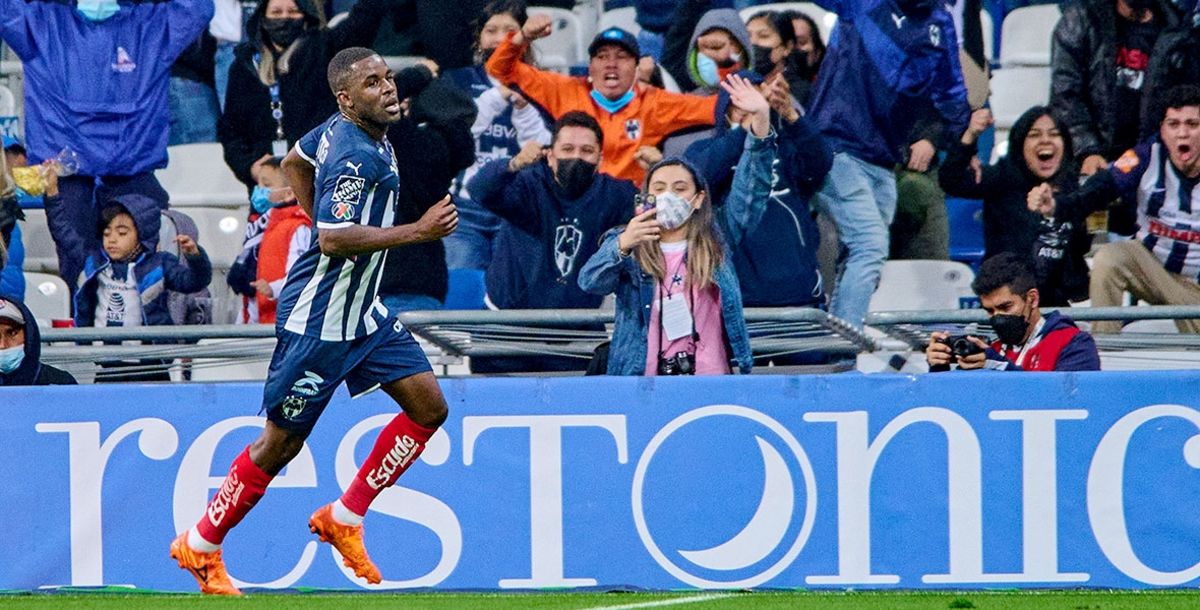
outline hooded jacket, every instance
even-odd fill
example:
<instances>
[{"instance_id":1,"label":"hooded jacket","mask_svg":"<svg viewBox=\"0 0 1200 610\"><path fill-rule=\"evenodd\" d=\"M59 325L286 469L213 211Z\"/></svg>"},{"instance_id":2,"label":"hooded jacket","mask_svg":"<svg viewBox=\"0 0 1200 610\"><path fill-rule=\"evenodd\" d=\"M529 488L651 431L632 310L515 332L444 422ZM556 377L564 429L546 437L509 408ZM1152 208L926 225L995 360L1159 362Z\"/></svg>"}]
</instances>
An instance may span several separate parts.
<instances>
[{"instance_id":1,"label":"hooded jacket","mask_svg":"<svg viewBox=\"0 0 1200 610\"><path fill-rule=\"evenodd\" d=\"M729 246L746 307L819 306L824 304L824 289L816 257L820 236L809 206L810 197L822 183L832 164L832 155L818 132L807 118L802 117L793 124L773 116L777 135L778 153L771 175L771 187L763 217L756 227L747 231L744 240ZM723 206L730 195L735 170L747 136L744 129L730 129L724 124L718 127L718 136L691 144L684 157L694 162L713 189L714 201Z\"/></svg>"},{"instance_id":2,"label":"hooded jacket","mask_svg":"<svg viewBox=\"0 0 1200 610\"><path fill-rule=\"evenodd\" d=\"M612 227L625 224L632 216L636 188L630 183L597 172L588 189L576 199L570 201L558 185L548 164L541 162L515 173L508 171L508 159L498 159L482 167L467 186L480 204L504 220L495 238L493 259L486 272L487 296L500 309L597 308L604 297L584 292L577 282L580 269L597 250L601 236Z\"/></svg>"},{"instance_id":3,"label":"hooded jacket","mask_svg":"<svg viewBox=\"0 0 1200 610\"><path fill-rule=\"evenodd\" d=\"M1098 371L1101 367L1098 351L1092 335L1078 328L1072 319L1056 311L1044 315L1042 329L1023 346L1027 354L1003 345L998 340L992 342L986 353L987 362L985 368L993 370L1045 372L1056 371Z\"/></svg>"},{"instance_id":4,"label":"hooded jacket","mask_svg":"<svg viewBox=\"0 0 1200 610\"><path fill-rule=\"evenodd\" d=\"M1073 0L1062 5L1062 16L1054 29L1051 51L1051 107L1062 117L1074 140L1076 157L1081 160L1096 153L1112 160L1135 142L1116 142L1117 120L1116 70L1117 14L1113 0ZM1175 27L1178 23L1177 13L1167 0L1151 0L1153 10L1165 28ZM1149 90L1143 87L1143 103Z\"/></svg>"},{"instance_id":5,"label":"hooded jacket","mask_svg":"<svg viewBox=\"0 0 1200 610\"><path fill-rule=\"evenodd\" d=\"M840 15L819 73L811 104L812 117L834 153L846 153L871 164L891 169L907 152L916 122L923 117L937 119L938 128L924 135L940 150L958 138L968 123L969 111L952 16L939 5L924 19L903 13L897 0L821 0L816 4Z\"/></svg>"},{"instance_id":6,"label":"hooded jacket","mask_svg":"<svg viewBox=\"0 0 1200 610\"><path fill-rule=\"evenodd\" d=\"M76 380L68 372L40 362L40 351L41 345L40 332L33 314L22 301L12 296L0 295L2 299L14 304L21 310L24 319L25 355L21 363L16 370L8 374L0 373L0 386L69 385L76 385Z\"/></svg>"},{"instance_id":7,"label":"hooded jacket","mask_svg":"<svg viewBox=\"0 0 1200 610\"><path fill-rule=\"evenodd\" d=\"M112 203L121 206L130 214L138 231L138 239L143 251L133 260L127 263L114 263L102 248L92 253L85 262L78 289L74 296L76 327L93 327L98 295L98 273L114 265L127 264L136 279L141 301L142 325L173 325L168 306L168 291L187 293L198 292L209 285L212 275L212 266L202 247L197 255L185 257L186 263L172 254L158 251L158 239L161 223L161 210L153 199L137 194L126 194L116 198Z\"/></svg>"},{"instance_id":8,"label":"hooded jacket","mask_svg":"<svg viewBox=\"0 0 1200 610\"><path fill-rule=\"evenodd\" d=\"M775 157L775 137L773 133L764 138L748 137L735 173L731 194L724 207L714 211L725 256L715 270L714 279L720 292L725 339L737 371L743 374L750 373L753 361L748 330L745 324L741 292L729 249L736 246L761 222L770 188L772 167ZM642 375L646 368L648 336L653 303L658 282L643 270L634 255L621 255L618 243L624 226L606 232L598 250L580 271L579 284L583 290L597 294L616 293L615 320L606 373L610 375ZM682 160L698 179L697 189L710 192L703 174L690 162Z\"/></svg>"},{"instance_id":9,"label":"hooded jacket","mask_svg":"<svg viewBox=\"0 0 1200 610\"><path fill-rule=\"evenodd\" d=\"M731 8L714 9L699 13L707 4L688 1L681 5L666 36L661 64L674 78L680 90L699 95L709 95L719 92L719 83L703 83L697 64L698 54L697 41L704 34L715 29L728 31L741 47L740 69L752 70L753 52L749 33L738 12ZM690 27L690 37L686 37Z\"/></svg>"},{"instance_id":10,"label":"hooded jacket","mask_svg":"<svg viewBox=\"0 0 1200 610\"><path fill-rule=\"evenodd\" d=\"M305 16L307 30L293 44L288 57L288 72L277 75L284 135L289 147L339 109L328 83L326 72L329 61L340 50L356 46L370 47L390 5L390 0L361 0L354 5L345 20L332 28L326 27L322 12L313 0L296 0L296 5ZM248 39L236 48L233 62L229 68L227 101L218 126L218 138L223 146L225 161L237 177L251 189L255 183L249 171L253 163L271 151L278 124L272 116L270 88L259 79L258 61L264 61L263 46L267 44L261 25L268 2L261 2L247 22Z\"/></svg>"},{"instance_id":11,"label":"hooded jacket","mask_svg":"<svg viewBox=\"0 0 1200 610\"><path fill-rule=\"evenodd\" d=\"M1048 222L1039 214L1027 210L1027 196L1030 190L1044 182L1030 171L1024 160L1024 144L1030 130L1039 117L1053 114L1048 107L1035 106L1024 113L1014 124L1009 137L1008 154L994 165L983 168L981 180L977 183L969 162L976 153L976 146L963 145L960 140L950 148L939 172L939 181L943 190L951 196L983 200L983 222L986 258L1004 252L1010 252L1033 259L1038 273L1038 286L1044 306L1065 306L1072 300L1086 299L1088 294L1088 269L1085 259L1092 243L1084 222ZM1049 180L1058 194L1074 193L1078 187L1078 162L1074 161L1071 135L1057 119L1063 139L1063 159L1058 172ZM1053 265L1047 256L1038 256L1042 247L1062 249L1062 257Z\"/></svg>"},{"instance_id":12,"label":"hooded jacket","mask_svg":"<svg viewBox=\"0 0 1200 610\"><path fill-rule=\"evenodd\" d=\"M119 12L99 23L84 18L73 3L48 0L0 0L0 37L20 57L24 70L25 102L25 130L31 166L53 157L66 147L79 155L79 174L87 176L130 176L166 166L169 128L168 93L169 74L175 58L198 38L213 16L212 0L172 0L168 2L122 2Z\"/></svg>"}]
</instances>

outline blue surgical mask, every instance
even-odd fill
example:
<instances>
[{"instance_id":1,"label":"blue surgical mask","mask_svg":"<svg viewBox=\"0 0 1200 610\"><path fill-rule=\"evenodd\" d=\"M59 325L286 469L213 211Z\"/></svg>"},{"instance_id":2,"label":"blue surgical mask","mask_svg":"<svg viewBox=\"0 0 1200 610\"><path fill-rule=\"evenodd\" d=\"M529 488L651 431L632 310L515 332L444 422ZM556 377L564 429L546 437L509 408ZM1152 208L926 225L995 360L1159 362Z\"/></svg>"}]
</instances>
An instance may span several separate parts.
<instances>
[{"instance_id":1,"label":"blue surgical mask","mask_svg":"<svg viewBox=\"0 0 1200 610\"><path fill-rule=\"evenodd\" d=\"M25 345L20 345L11 348L0 350L0 374L10 374L17 370L23 362L25 355Z\"/></svg>"},{"instance_id":2,"label":"blue surgical mask","mask_svg":"<svg viewBox=\"0 0 1200 610\"><path fill-rule=\"evenodd\" d=\"M707 87L715 87L720 84L720 79L717 62L703 53L698 53L696 59L696 65L698 74L701 80L701 84Z\"/></svg>"},{"instance_id":3,"label":"blue surgical mask","mask_svg":"<svg viewBox=\"0 0 1200 610\"><path fill-rule=\"evenodd\" d=\"M87 19L94 22L101 22L115 15L121 8L116 0L78 0L77 5L77 10Z\"/></svg>"},{"instance_id":4,"label":"blue surgical mask","mask_svg":"<svg viewBox=\"0 0 1200 610\"><path fill-rule=\"evenodd\" d=\"M269 199L270 189L257 184L254 188L250 197L250 201L254 211L260 214L264 213L273 206Z\"/></svg>"},{"instance_id":5,"label":"blue surgical mask","mask_svg":"<svg viewBox=\"0 0 1200 610\"><path fill-rule=\"evenodd\" d=\"M632 101L634 97L634 90L631 88L628 92L616 100L610 100L605 97L594 89L591 92L592 99L602 108L611 114L614 114L618 112Z\"/></svg>"}]
</instances>

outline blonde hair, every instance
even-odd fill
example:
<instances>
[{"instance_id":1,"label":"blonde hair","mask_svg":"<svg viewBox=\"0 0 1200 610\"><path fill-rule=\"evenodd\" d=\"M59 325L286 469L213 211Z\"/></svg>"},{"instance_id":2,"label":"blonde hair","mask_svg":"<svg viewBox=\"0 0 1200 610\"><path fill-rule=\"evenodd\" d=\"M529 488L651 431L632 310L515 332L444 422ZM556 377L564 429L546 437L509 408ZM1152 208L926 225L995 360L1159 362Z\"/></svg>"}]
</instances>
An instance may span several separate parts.
<instances>
[{"instance_id":1,"label":"blonde hair","mask_svg":"<svg viewBox=\"0 0 1200 610\"><path fill-rule=\"evenodd\" d=\"M701 199L700 206L686 222L687 262L687 276L689 287L696 289L706 289L714 280L716 268L724 261L724 251L718 234L715 216L709 195L702 187L694 170L681 160L672 159L658 163L648 172L642 189L643 195L647 194L652 175L661 168L674 165L685 168L691 177ZM633 249L633 255L644 272L652 276L661 283L666 277L665 261L661 247L657 242L642 242Z\"/></svg>"},{"instance_id":2,"label":"blonde hair","mask_svg":"<svg viewBox=\"0 0 1200 610\"><path fill-rule=\"evenodd\" d=\"M13 180L7 167L7 154L0 150L0 199L12 196L15 189Z\"/></svg>"}]
</instances>

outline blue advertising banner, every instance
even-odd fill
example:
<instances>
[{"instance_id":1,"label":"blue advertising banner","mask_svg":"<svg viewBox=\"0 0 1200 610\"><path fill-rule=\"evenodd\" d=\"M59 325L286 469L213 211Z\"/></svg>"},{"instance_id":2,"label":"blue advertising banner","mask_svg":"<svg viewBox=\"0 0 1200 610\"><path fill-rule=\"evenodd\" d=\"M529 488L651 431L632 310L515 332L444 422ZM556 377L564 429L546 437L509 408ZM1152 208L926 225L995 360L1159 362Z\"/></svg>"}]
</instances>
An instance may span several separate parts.
<instances>
[{"instance_id":1,"label":"blue advertising banner","mask_svg":"<svg viewBox=\"0 0 1200 610\"><path fill-rule=\"evenodd\" d=\"M1200 568L1200 374L1191 372L1046 374L976 372L918 376L764 376L709 378L510 378L443 380L452 415L411 471L377 500L366 520L366 544L386 579L378 588L422 587L495 589L627 585L649 588L915 588L1196 586ZM0 388L0 487L4 493L0 589L111 584L190 592L196 585L167 555L170 540L197 520L233 458L261 431L259 384ZM299 457L276 479L264 499L225 542L225 559L239 586L365 588L306 527L311 511L341 495L395 407L381 392L352 402L343 392L329 406Z\"/></svg>"}]
</instances>

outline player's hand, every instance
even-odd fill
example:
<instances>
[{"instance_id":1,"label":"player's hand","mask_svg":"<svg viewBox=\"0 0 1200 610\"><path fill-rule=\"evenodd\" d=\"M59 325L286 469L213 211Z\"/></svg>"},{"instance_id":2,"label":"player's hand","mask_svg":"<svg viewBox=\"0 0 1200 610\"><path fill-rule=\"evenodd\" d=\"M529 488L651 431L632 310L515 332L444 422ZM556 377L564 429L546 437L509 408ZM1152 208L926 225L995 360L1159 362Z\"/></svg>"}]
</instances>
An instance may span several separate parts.
<instances>
[{"instance_id":1,"label":"player's hand","mask_svg":"<svg viewBox=\"0 0 1200 610\"><path fill-rule=\"evenodd\" d=\"M624 231L620 235L618 239L618 246L622 254L627 255L639 244L649 242L655 242L660 239L661 227L655 218L656 209L651 208L637 214L626 226Z\"/></svg>"},{"instance_id":2,"label":"player's hand","mask_svg":"<svg viewBox=\"0 0 1200 610\"><path fill-rule=\"evenodd\" d=\"M720 85L729 94L732 105L748 113L742 121L742 127L753 133L757 137L765 137L770 131L769 116L770 106L766 99L752 83L736 74L730 74Z\"/></svg>"},{"instance_id":3,"label":"player's hand","mask_svg":"<svg viewBox=\"0 0 1200 610\"><path fill-rule=\"evenodd\" d=\"M793 103L793 99L790 93L790 86L781 73L774 78L764 83L761 89L771 108L787 122L793 123L799 119L800 115Z\"/></svg>"},{"instance_id":4,"label":"player's hand","mask_svg":"<svg viewBox=\"0 0 1200 610\"><path fill-rule=\"evenodd\" d=\"M643 169L648 169L663 159L663 154L658 148L650 146L641 146L636 152L634 158Z\"/></svg>"},{"instance_id":5,"label":"player's hand","mask_svg":"<svg viewBox=\"0 0 1200 610\"><path fill-rule=\"evenodd\" d=\"M969 356L956 358L959 370L975 370L983 368L987 358L985 352L980 352ZM966 338L982 350L986 350L990 347L977 337L969 336Z\"/></svg>"},{"instance_id":6,"label":"player's hand","mask_svg":"<svg viewBox=\"0 0 1200 610\"><path fill-rule=\"evenodd\" d=\"M274 300L275 296L269 282L264 279L258 279L249 283L256 290L256 294L268 299Z\"/></svg>"},{"instance_id":7,"label":"player's hand","mask_svg":"<svg viewBox=\"0 0 1200 610\"><path fill-rule=\"evenodd\" d=\"M925 139L921 139L910 145L910 154L907 168L913 171L923 173L928 171L931 162L936 152L933 143Z\"/></svg>"},{"instance_id":8,"label":"player's hand","mask_svg":"<svg viewBox=\"0 0 1200 610\"><path fill-rule=\"evenodd\" d=\"M993 116L989 108L980 108L972 113L968 126L961 139L961 142L966 145L974 144L982 133L993 124Z\"/></svg>"},{"instance_id":9,"label":"player's hand","mask_svg":"<svg viewBox=\"0 0 1200 610\"><path fill-rule=\"evenodd\" d=\"M426 211L417 222L419 235L422 241L433 241L449 235L456 229L458 222L458 213L456 207L453 203L450 195L446 195L439 201Z\"/></svg>"},{"instance_id":10,"label":"player's hand","mask_svg":"<svg viewBox=\"0 0 1200 610\"><path fill-rule=\"evenodd\" d=\"M1030 190L1027 196L1027 207L1029 211L1037 213L1047 217L1054 216L1056 209L1056 203L1054 198L1052 189L1049 183L1042 183L1042 184Z\"/></svg>"},{"instance_id":11,"label":"player's hand","mask_svg":"<svg viewBox=\"0 0 1200 610\"><path fill-rule=\"evenodd\" d=\"M198 246L194 239L187 235L177 235L174 240L178 245L182 254L189 256L195 256L199 255L200 251Z\"/></svg>"},{"instance_id":12,"label":"player's hand","mask_svg":"<svg viewBox=\"0 0 1200 610\"><path fill-rule=\"evenodd\" d=\"M540 143L536 141L530 141L525 144L517 155L510 160L508 166L509 172L517 172L539 161L545 154L544 149Z\"/></svg>"},{"instance_id":13,"label":"player's hand","mask_svg":"<svg viewBox=\"0 0 1200 610\"><path fill-rule=\"evenodd\" d=\"M537 14L529 16L518 34L513 39L514 44L524 44L526 41L531 42L549 36L553 30L552 20L549 16L542 14Z\"/></svg>"},{"instance_id":14,"label":"player's hand","mask_svg":"<svg viewBox=\"0 0 1200 610\"><path fill-rule=\"evenodd\" d=\"M1107 161L1100 155L1093 154L1085 158L1081 166L1080 173L1083 176L1090 176L1102 169L1106 169L1109 165Z\"/></svg>"},{"instance_id":15,"label":"player's hand","mask_svg":"<svg viewBox=\"0 0 1200 610\"><path fill-rule=\"evenodd\" d=\"M257 182L261 168L265 162L273 158L273 155L268 153L263 155L252 164L250 168L251 178Z\"/></svg>"},{"instance_id":16,"label":"player's hand","mask_svg":"<svg viewBox=\"0 0 1200 610\"><path fill-rule=\"evenodd\" d=\"M950 365L953 357L950 346L940 342L948 337L949 333L942 331L936 331L930 334L930 341L925 351L926 359L929 367L942 366Z\"/></svg>"}]
</instances>

